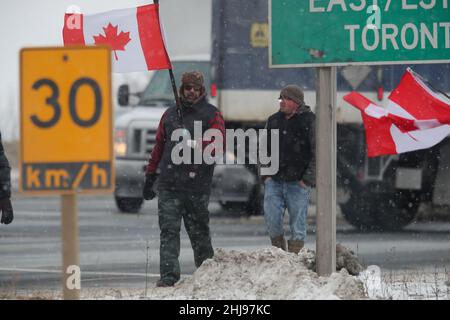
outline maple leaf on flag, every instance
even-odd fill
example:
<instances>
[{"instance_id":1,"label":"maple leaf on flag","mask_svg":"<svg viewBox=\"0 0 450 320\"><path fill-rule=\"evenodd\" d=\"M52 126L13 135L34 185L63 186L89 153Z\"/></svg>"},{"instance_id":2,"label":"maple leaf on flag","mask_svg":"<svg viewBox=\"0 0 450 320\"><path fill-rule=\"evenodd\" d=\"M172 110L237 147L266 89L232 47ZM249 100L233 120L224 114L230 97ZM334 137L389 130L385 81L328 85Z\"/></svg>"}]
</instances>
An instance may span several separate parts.
<instances>
[{"instance_id":1,"label":"maple leaf on flag","mask_svg":"<svg viewBox=\"0 0 450 320\"><path fill-rule=\"evenodd\" d=\"M104 44L109 45L114 52L116 61L118 59L116 50L125 51L125 47L130 40L129 33L131 32L125 32L121 31L118 35L118 25L114 26L110 23L106 26L108 27L103 27L104 32L105 36L100 34L94 37L95 44Z\"/></svg>"}]
</instances>

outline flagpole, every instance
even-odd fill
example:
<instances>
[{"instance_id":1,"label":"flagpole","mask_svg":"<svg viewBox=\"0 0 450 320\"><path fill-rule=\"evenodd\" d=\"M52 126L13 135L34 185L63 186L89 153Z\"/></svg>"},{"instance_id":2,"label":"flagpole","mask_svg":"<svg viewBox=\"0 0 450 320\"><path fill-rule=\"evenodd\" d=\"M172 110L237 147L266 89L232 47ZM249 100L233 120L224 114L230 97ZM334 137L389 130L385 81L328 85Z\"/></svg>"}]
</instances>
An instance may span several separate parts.
<instances>
[{"instance_id":1,"label":"flagpole","mask_svg":"<svg viewBox=\"0 0 450 320\"><path fill-rule=\"evenodd\" d=\"M169 69L168 69L170 77L172 87L175 99L176 104L177 112L180 118L181 124L183 127L183 119L181 111L181 102L178 93L176 85L175 79L172 68L171 68ZM159 0L153 0L154 4L159 6ZM159 15L159 7L158 9L158 17Z\"/></svg>"},{"instance_id":2,"label":"flagpole","mask_svg":"<svg viewBox=\"0 0 450 320\"><path fill-rule=\"evenodd\" d=\"M174 76L173 71L172 69L168 69L171 81L172 87L174 94L176 102L176 104L177 108L181 108L181 104L180 99L178 95L176 84Z\"/></svg>"}]
</instances>

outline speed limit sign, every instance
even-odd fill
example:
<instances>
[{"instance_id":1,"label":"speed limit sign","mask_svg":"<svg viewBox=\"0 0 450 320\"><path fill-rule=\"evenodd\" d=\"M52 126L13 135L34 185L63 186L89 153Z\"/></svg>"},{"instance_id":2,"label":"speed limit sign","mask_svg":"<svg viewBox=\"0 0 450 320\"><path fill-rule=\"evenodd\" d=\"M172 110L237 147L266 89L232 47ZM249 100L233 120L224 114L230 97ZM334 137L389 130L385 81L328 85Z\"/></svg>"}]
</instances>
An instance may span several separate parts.
<instances>
[{"instance_id":1,"label":"speed limit sign","mask_svg":"<svg viewBox=\"0 0 450 320\"><path fill-rule=\"evenodd\" d=\"M99 191L112 191L114 178L112 131L113 132L111 101L111 73L110 50L105 47L59 47L57 48L25 48L20 51L20 88L21 106L20 121L21 127L20 190L24 192L65 193Z\"/></svg>"}]
</instances>

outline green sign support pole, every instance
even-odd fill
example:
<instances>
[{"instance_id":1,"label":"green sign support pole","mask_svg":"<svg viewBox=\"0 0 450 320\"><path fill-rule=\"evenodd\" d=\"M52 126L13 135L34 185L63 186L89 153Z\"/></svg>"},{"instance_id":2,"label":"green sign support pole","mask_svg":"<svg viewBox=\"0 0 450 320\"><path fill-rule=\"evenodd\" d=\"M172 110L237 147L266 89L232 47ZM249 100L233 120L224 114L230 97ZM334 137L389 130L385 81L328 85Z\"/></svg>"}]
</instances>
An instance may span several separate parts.
<instances>
[{"instance_id":1,"label":"green sign support pole","mask_svg":"<svg viewBox=\"0 0 450 320\"><path fill-rule=\"evenodd\" d=\"M316 270L319 276L328 276L336 270L336 158L336 121L335 117L336 103L336 67L322 67L316 69L316 163L317 167L316 172L316 239Z\"/></svg>"}]
</instances>

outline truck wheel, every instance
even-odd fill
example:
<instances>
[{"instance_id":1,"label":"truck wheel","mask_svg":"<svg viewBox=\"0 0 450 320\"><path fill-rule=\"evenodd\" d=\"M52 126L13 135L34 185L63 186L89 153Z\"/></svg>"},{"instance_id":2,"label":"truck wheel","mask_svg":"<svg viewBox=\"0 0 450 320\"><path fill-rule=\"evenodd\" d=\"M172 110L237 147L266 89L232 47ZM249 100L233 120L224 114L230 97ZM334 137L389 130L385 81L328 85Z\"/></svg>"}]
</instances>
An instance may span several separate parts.
<instances>
[{"instance_id":1,"label":"truck wheel","mask_svg":"<svg viewBox=\"0 0 450 320\"><path fill-rule=\"evenodd\" d=\"M394 231L399 230L411 223L415 218L419 208L420 202L420 195L418 192L406 190L402 190L392 194L385 194L380 197L376 217L379 226L381 230L390 231Z\"/></svg>"},{"instance_id":2,"label":"truck wheel","mask_svg":"<svg viewBox=\"0 0 450 320\"><path fill-rule=\"evenodd\" d=\"M374 211L375 203L374 198L369 195L359 194L352 194L350 198L347 202L340 205L341 211L347 222L362 231L370 231L377 230L378 226L374 217Z\"/></svg>"},{"instance_id":3,"label":"truck wheel","mask_svg":"<svg viewBox=\"0 0 450 320\"><path fill-rule=\"evenodd\" d=\"M115 197L116 204L118 208L121 212L128 213L138 213L143 203L143 198L131 198Z\"/></svg>"}]
</instances>

